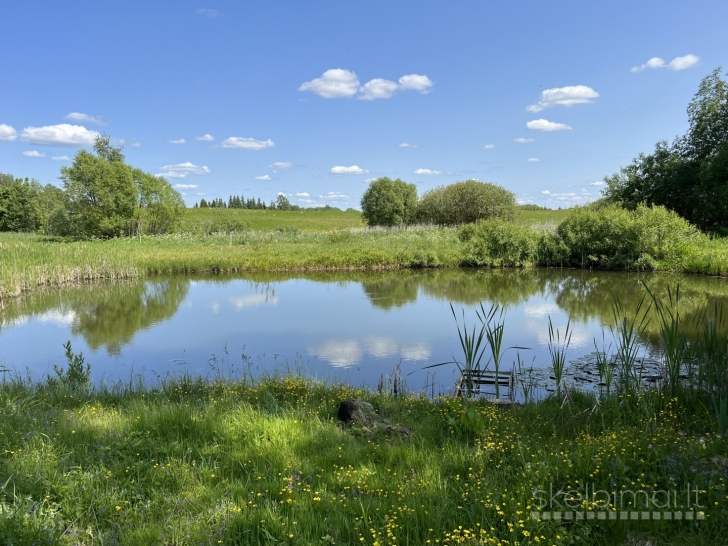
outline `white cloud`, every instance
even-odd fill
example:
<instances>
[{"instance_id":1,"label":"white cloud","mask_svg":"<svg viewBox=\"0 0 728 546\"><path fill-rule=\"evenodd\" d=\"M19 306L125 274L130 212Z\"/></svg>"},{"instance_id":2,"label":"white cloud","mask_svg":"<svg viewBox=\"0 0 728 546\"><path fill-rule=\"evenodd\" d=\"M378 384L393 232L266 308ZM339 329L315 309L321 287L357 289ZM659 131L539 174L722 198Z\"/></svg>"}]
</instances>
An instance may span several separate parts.
<instances>
[{"instance_id":1,"label":"white cloud","mask_svg":"<svg viewBox=\"0 0 728 546\"><path fill-rule=\"evenodd\" d=\"M548 190L544 190L540 193L547 195L549 195L552 193Z\"/></svg>"},{"instance_id":2,"label":"white cloud","mask_svg":"<svg viewBox=\"0 0 728 546\"><path fill-rule=\"evenodd\" d=\"M196 137L196 140L201 141L213 141L216 139L210 134L204 134L206 135Z\"/></svg>"},{"instance_id":3,"label":"white cloud","mask_svg":"<svg viewBox=\"0 0 728 546\"><path fill-rule=\"evenodd\" d=\"M667 66L667 68L674 71L678 71L690 68L699 62L699 57L689 54L681 57L677 57L670 62Z\"/></svg>"},{"instance_id":4,"label":"white cloud","mask_svg":"<svg viewBox=\"0 0 728 546\"><path fill-rule=\"evenodd\" d=\"M540 159L536 158L530 158L526 160L528 161L526 162L533 162L531 163L540 162Z\"/></svg>"},{"instance_id":5,"label":"white cloud","mask_svg":"<svg viewBox=\"0 0 728 546\"><path fill-rule=\"evenodd\" d=\"M527 122L527 127L529 130L548 131L546 132L565 130L570 130L573 128L563 123L552 122L544 119L538 119Z\"/></svg>"},{"instance_id":6,"label":"white cloud","mask_svg":"<svg viewBox=\"0 0 728 546\"><path fill-rule=\"evenodd\" d=\"M399 147L404 148L418 148L418 145L414 144L406 143L407 142L399 144Z\"/></svg>"},{"instance_id":7,"label":"white cloud","mask_svg":"<svg viewBox=\"0 0 728 546\"><path fill-rule=\"evenodd\" d=\"M20 137L21 140L39 145L56 146L85 146L92 145L99 133L95 131L89 130L82 126L66 124L38 127L28 127L22 130Z\"/></svg>"},{"instance_id":8,"label":"white cloud","mask_svg":"<svg viewBox=\"0 0 728 546\"><path fill-rule=\"evenodd\" d=\"M600 97L599 93L590 87L581 85L575 86L568 86L560 88L553 88L542 91L541 98L538 103L528 106L526 110L532 112L539 112L547 108L559 105L570 107L576 104L584 104L591 103L593 99Z\"/></svg>"},{"instance_id":9,"label":"white cloud","mask_svg":"<svg viewBox=\"0 0 728 546\"><path fill-rule=\"evenodd\" d=\"M576 204L585 202L589 200L589 195L579 195L575 192L565 193L552 193L547 190L541 192L549 197L547 201L562 204L564 203L569 204Z\"/></svg>"},{"instance_id":10,"label":"white cloud","mask_svg":"<svg viewBox=\"0 0 728 546\"><path fill-rule=\"evenodd\" d=\"M205 8L200 8L196 10L198 11L196 12L200 14L210 18L214 18L220 15L220 13L218 10Z\"/></svg>"},{"instance_id":11,"label":"white cloud","mask_svg":"<svg viewBox=\"0 0 728 546\"><path fill-rule=\"evenodd\" d=\"M355 73L344 69L329 69L323 73L321 77L312 80L304 83L299 87L299 91L311 91L324 98L340 98L351 97L355 95L359 88L359 83L358 78Z\"/></svg>"},{"instance_id":12,"label":"white cloud","mask_svg":"<svg viewBox=\"0 0 728 546\"><path fill-rule=\"evenodd\" d=\"M184 178L190 174L201 175L210 174L211 170L206 166L197 166L190 162L180 163L182 164L170 165L159 168L164 172L156 175L159 176L163 176L167 178Z\"/></svg>"},{"instance_id":13,"label":"white cloud","mask_svg":"<svg viewBox=\"0 0 728 546\"><path fill-rule=\"evenodd\" d=\"M404 360L408 360L425 361L429 359L431 354L431 347L426 343L422 342L415 345L407 345L402 347L401 355Z\"/></svg>"},{"instance_id":14,"label":"white cloud","mask_svg":"<svg viewBox=\"0 0 728 546\"><path fill-rule=\"evenodd\" d=\"M50 159L57 161L70 161L70 159L68 156L64 155L62 156L52 156L52 158Z\"/></svg>"},{"instance_id":15,"label":"white cloud","mask_svg":"<svg viewBox=\"0 0 728 546\"><path fill-rule=\"evenodd\" d=\"M349 196L346 195L339 192L328 192L327 194L323 195L319 195L320 199L337 201L338 200L342 200L349 199Z\"/></svg>"},{"instance_id":16,"label":"white cloud","mask_svg":"<svg viewBox=\"0 0 728 546\"><path fill-rule=\"evenodd\" d=\"M266 174L267 175L257 176L256 175L255 180L265 181L269 181L273 179L268 175Z\"/></svg>"},{"instance_id":17,"label":"white cloud","mask_svg":"<svg viewBox=\"0 0 728 546\"><path fill-rule=\"evenodd\" d=\"M357 75L352 71L337 68L325 71L321 77L305 82L299 87L298 91L311 91L324 98L348 98L359 94L357 98L364 100L389 99L397 92L411 90L423 93L428 93L434 83L425 75L411 74L403 76L396 82L380 78L375 78L360 86Z\"/></svg>"},{"instance_id":18,"label":"white cloud","mask_svg":"<svg viewBox=\"0 0 728 546\"><path fill-rule=\"evenodd\" d=\"M376 78L363 85L360 89L359 99L364 100L389 99L398 91L399 87L397 83L392 81L379 78Z\"/></svg>"},{"instance_id":19,"label":"white cloud","mask_svg":"<svg viewBox=\"0 0 728 546\"><path fill-rule=\"evenodd\" d=\"M70 120L78 122L82 122L91 123L99 125L106 125L106 123L101 116L95 116L87 114L76 112L72 112L67 115L63 118Z\"/></svg>"},{"instance_id":20,"label":"white cloud","mask_svg":"<svg viewBox=\"0 0 728 546\"><path fill-rule=\"evenodd\" d=\"M220 143L219 147L226 148L236 148L256 151L275 146L275 143L269 139L265 141L257 140L252 138L236 137L229 137Z\"/></svg>"},{"instance_id":21,"label":"white cloud","mask_svg":"<svg viewBox=\"0 0 728 546\"><path fill-rule=\"evenodd\" d=\"M175 187L181 189L197 189L199 186L195 184L178 184L180 183L176 184L175 183Z\"/></svg>"},{"instance_id":22,"label":"white cloud","mask_svg":"<svg viewBox=\"0 0 728 546\"><path fill-rule=\"evenodd\" d=\"M330 172L335 175L354 174L361 174L368 173L368 170L362 169L358 165L348 166L335 166L331 168Z\"/></svg>"},{"instance_id":23,"label":"white cloud","mask_svg":"<svg viewBox=\"0 0 728 546\"><path fill-rule=\"evenodd\" d=\"M536 139L519 137L519 138L514 139L514 142L522 144L534 142L535 140Z\"/></svg>"},{"instance_id":24,"label":"white cloud","mask_svg":"<svg viewBox=\"0 0 728 546\"><path fill-rule=\"evenodd\" d=\"M269 166L272 168L287 169L288 169L292 167L294 165L290 162L276 162Z\"/></svg>"},{"instance_id":25,"label":"white cloud","mask_svg":"<svg viewBox=\"0 0 728 546\"><path fill-rule=\"evenodd\" d=\"M186 142L187 141L183 138L176 140L168 140L167 142L171 144L185 144Z\"/></svg>"},{"instance_id":26,"label":"white cloud","mask_svg":"<svg viewBox=\"0 0 728 546\"><path fill-rule=\"evenodd\" d=\"M310 197L310 194L306 192L298 192L300 193L296 193L297 198L298 197L302 197L306 198Z\"/></svg>"},{"instance_id":27,"label":"white cloud","mask_svg":"<svg viewBox=\"0 0 728 546\"><path fill-rule=\"evenodd\" d=\"M589 184L589 185L594 186L600 186L604 185L604 182L602 181L596 181L594 182Z\"/></svg>"},{"instance_id":28,"label":"white cloud","mask_svg":"<svg viewBox=\"0 0 728 546\"><path fill-rule=\"evenodd\" d=\"M656 57L651 58L645 64L638 66L634 66L630 71L634 73L649 69L666 68L674 71L678 71L690 68L698 63L700 59L697 56L690 54L683 56L674 58L670 63L666 64L662 58Z\"/></svg>"},{"instance_id":29,"label":"white cloud","mask_svg":"<svg viewBox=\"0 0 728 546\"><path fill-rule=\"evenodd\" d=\"M11 126L4 124L0 124L0 142L7 142L14 141L17 137L17 131Z\"/></svg>"},{"instance_id":30,"label":"white cloud","mask_svg":"<svg viewBox=\"0 0 728 546\"><path fill-rule=\"evenodd\" d=\"M494 149L495 147L495 145L493 144L488 144L484 146L483 149Z\"/></svg>"},{"instance_id":31,"label":"white cloud","mask_svg":"<svg viewBox=\"0 0 728 546\"><path fill-rule=\"evenodd\" d=\"M128 145L132 147L139 147L142 145L135 139L137 138L132 138L129 142L128 140Z\"/></svg>"},{"instance_id":32,"label":"white cloud","mask_svg":"<svg viewBox=\"0 0 728 546\"><path fill-rule=\"evenodd\" d=\"M31 151L26 151L22 152L24 156L31 157L45 157L45 154L39 152L35 150L29 150Z\"/></svg>"},{"instance_id":33,"label":"white cloud","mask_svg":"<svg viewBox=\"0 0 728 546\"><path fill-rule=\"evenodd\" d=\"M422 93L428 93L434 84L426 75L411 74L403 76L399 79L400 87L403 90L413 90Z\"/></svg>"},{"instance_id":34,"label":"white cloud","mask_svg":"<svg viewBox=\"0 0 728 546\"><path fill-rule=\"evenodd\" d=\"M442 174L442 171L438 171L424 168L420 168L416 170L415 169L414 174L421 175L438 175Z\"/></svg>"}]
</instances>

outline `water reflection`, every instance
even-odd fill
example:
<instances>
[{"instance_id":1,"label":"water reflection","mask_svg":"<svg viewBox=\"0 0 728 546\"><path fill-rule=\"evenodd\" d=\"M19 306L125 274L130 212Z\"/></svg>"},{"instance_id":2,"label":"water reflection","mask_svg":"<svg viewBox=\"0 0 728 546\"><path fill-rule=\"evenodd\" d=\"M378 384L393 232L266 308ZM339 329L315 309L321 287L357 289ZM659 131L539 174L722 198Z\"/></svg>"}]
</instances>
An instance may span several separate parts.
<instances>
[{"instance_id":1,"label":"water reflection","mask_svg":"<svg viewBox=\"0 0 728 546\"><path fill-rule=\"evenodd\" d=\"M67 333L81 338L91 351L103 350L116 359L126 354L135 363L146 363L146 355L155 350L167 360L179 355L173 351L196 350L205 358L229 342L250 347L255 351L289 355L300 352L340 369L386 361L388 367L400 360L418 366L449 360L460 350L448 304L472 309L478 303L501 305L507 309L505 329L512 345L543 347L548 343L548 317L562 332L571 318L573 353L592 351L595 336L601 344L601 331L615 324L612 308L615 297L621 300L630 311L645 294L644 284L662 297L680 285L680 309L689 338L698 336L701 326L700 319L715 302L728 313L728 286L725 279L664 274L613 273L552 269L514 270L439 269L433 270L308 272L304 273L256 273L234 276L159 277L140 281L79 286L56 291L40 291L7 303L0 316L0 357L31 354L37 349L31 345L14 353L7 346L23 336L8 337L9 330L34 332L24 338L48 334L47 327L63 331L53 343L65 341ZM654 347L658 344L659 322L652 311L643 341ZM45 355L36 361L48 367L49 357ZM130 349L140 338L145 339L134 352Z\"/></svg>"}]
</instances>

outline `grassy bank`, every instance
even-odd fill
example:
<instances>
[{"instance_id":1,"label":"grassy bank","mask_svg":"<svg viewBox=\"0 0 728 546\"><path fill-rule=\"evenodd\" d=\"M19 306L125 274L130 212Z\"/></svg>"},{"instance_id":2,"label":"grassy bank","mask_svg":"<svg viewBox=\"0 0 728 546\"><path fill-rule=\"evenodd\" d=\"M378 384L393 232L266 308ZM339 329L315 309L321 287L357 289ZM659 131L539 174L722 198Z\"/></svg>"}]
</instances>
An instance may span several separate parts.
<instances>
[{"instance_id":1,"label":"grassy bank","mask_svg":"<svg viewBox=\"0 0 728 546\"><path fill-rule=\"evenodd\" d=\"M556 399L504 410L479 402L468 413L460 400L385 396L342 386L329 386L286 375L253 382L175 380L150 389L129 385L89 392L52 382L5 381L0 389L0 539L9 544L371 544L648 544L625 539L653 540L652 544L719 544L728 532L727 462L728 438L716 436L714 419L699 402L687 406L666 399L659 413L641 416L637 399L626 407L618 399L598 404L595 398L576 393L565 403ZM533 521L530 513L540 501L534 498L534 489L584 491L585 484L603 491L676 491L684 510L702 510L704 521ZM364 397L393 426L342 426L335 417L340 400ZM688 483L701 490L698 509L683 502ZM572 505L588 511L614 510L590 501Z\"/></svg>"}]
</instances>

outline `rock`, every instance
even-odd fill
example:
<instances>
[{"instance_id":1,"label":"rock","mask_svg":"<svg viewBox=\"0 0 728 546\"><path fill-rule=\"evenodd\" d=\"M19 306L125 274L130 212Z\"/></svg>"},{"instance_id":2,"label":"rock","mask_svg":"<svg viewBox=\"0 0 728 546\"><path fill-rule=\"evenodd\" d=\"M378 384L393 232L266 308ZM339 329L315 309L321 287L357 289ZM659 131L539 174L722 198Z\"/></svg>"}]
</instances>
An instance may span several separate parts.
<instances>
[{"instance_id":1,"label":"rock","mask_svg":"<svg viewBox=\"0 0 728 546\"><path fill-rule=\"evenodd\" d=\"M364 401L356 399L357 400L345 400L341 402L338 412L338 419L346 423L359 423L363 425L370 423L375 420L376 416L372 405Z\"/></svg>"}]
</instances>

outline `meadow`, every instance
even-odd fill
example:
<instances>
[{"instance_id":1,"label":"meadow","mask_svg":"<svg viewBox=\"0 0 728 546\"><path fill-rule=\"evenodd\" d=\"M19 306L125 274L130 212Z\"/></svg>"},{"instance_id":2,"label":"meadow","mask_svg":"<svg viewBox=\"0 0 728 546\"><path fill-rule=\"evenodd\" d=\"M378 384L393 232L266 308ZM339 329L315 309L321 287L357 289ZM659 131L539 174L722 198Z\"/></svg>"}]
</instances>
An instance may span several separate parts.
<instances>
[{"instance_id":1,"label":"meadow","mask_svg":"<svg viewBox=\"0 0 728 546\"><path fill-rule=\"evenodd\" d=\"M188 209L179 234L103 239L69 240L34 234L0 233L0 300L37 289L102 279L115 280L165 273L218 273L248 271L308 271L340 269L427 268L470 266L504 267L563 266L575 261L564 261L564 256L581 251L581 266L651 269L725 276L728 272L728 241L695 233L662 251L666 236L656 232L653 239L644 243L657 258L641 255L634 242L657 227L622 229L618 222L604 217L600 223L616 232L599 241L593 230L600 212L584 211L579 215L567 210L521 210L514 223L494 223L492 228L476 230L429 226L417 226L395 229L363 227L360 213L352 210L283 211L229 209ZM554 239L555 230L569 221L577 226L571 228L569 246ZM622 256L626 247L636 247L631 256ZM624 233L634 233L631 239L620 240ZM652 251L650 245L660 249L664 256ZM668 234L678 233L679 229L665 229Z\"/></svg>"},{"instance_id":2,"label":"meadow","mask_svg":"<svg viewBox=\"0 0 728 546\"><path fill-rule=\"evenodd\" d=\"M284 373L260 379L169 378L152 387L136 382L91 388L67 379L66 369L59 376L42 380L7 378L0 386L0 540L7 544L173 544L177 545L252 544L442 544L487 545L566 544L720 544L728 531L728 438L716 434L716 421L699 398L686 402L660 395L656 412L643 411L656 401L635 392L607 399L581 393L505 409L481 401L468 404L458 399L376 393L349 386L325 384ZM695 521L602 520L548 521L531 519L534 509L577 510L588 513L655 510L665 505L665 491L675 492L677 509L694 513ZM383 423L345 425L335 418L340 400L358 398L371 402ZM642 491L647 507L623 495L623 491ZM614 500L592 497L589 491L617 492ZM700 495L684 501L687 486Z\"/></svg>"}]
</instances>

